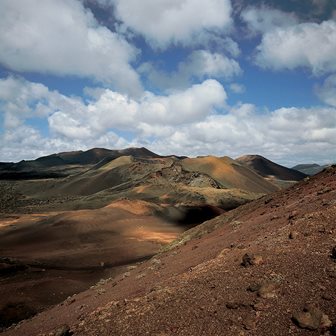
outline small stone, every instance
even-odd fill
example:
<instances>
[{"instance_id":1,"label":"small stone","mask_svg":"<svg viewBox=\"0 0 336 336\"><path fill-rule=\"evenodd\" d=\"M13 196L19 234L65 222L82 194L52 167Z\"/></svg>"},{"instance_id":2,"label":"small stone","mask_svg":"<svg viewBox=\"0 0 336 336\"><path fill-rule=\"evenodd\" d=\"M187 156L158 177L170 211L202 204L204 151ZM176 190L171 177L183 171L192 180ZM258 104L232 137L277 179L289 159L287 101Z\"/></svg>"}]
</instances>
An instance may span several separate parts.
<instances>
[{"instance_id":1,"label":"small stone","mask_svg":"<svg viewBox=\"0 0 336 336\"><path fill-rule=\"evenodd\" d=\"M269 203L274 199L270 197L268 198L264 201L264 204L268 204Z\"/></svg>"},{"instance_id":2,"label":"small stone","mask_svg":"<svg viewBox=\"0 0 336 336\"><path fill-rule=\"evenodd\" d=\"M326 269L326 271L327 275L331 278L336 278L336 265L332 265L332 266Z\"/></svg>"},{"instance_id":3,"label":"small stone","mask_svg":"<svg viewBox=\"0 0 336 336\"><path fill-rule=\"evenodd\" d=\"M71 333L70 328L68 325L64 325L60 327L54 332L54 336L68 336L72 335L72 331Z\"/></svg>"},{"instance_id":4,"label":"small stone","mask_svg":"<svg viewBox=\"0 0 336 336\"><path fill-rule=\"evenodd\" d=\"M253 266L256 265L260 265L263 261L262 255L261 257L260 255L248 254L247 253L243 256L242 260L241 265L245 267Z\"/></svg>"},{"instance_id":5,"label":"small stone","mask_svg":"<svg viewBox=\"0 0 336 336\"><path fill-rule=\"evenodd\" d=\"M267 311L265 310L269 309L269 305L264 305L266 304L262 302L258 302L258 303L253 304L253 306L252 306L255 311Z\"/></svg>"},{"instance_id":6,"label":"small stone","mask_svg":"<svg viewBox=\"0 0 336 336\"><path fill-rule=\"evenodd\" d=\"M320 327L322 330L326 330L330 328L332 325L332 323L328 316L329 315L323 314L322 315L321 320Z\"/></svg>"},{"instance_id":7,"label":"small stone","mask_svg":"<svg viewBox=\"0 0 336 336\"><path fill-rule=\"evenodd\" d=\"M76 301L77 300L73 297L68 297L66 301L68 306L69 305L70 305Z\"/></svg>"},{"instance_id":8,"label":"small stone","mask_svg":"<svg viewBox=\"0 0 336 336\"><path fill-rule=\"evenodd\" d=\"M130 272L126 272L123 274L123 278L129 277L131 274Z\"/></svg>"},{"instance_id":9,"label":"small stone","mask_svg":"<svg viewBox=\"0 0 336 336\"><path fill-rule=\"evenodd\" d=\"M288 216L288 220L291 220L295 218L298 214L298 212L296 211L292 211Z\"/></svg>"},{"instance_id":10,"label":"small stone","mask_svg":"<svg viewBox=\"0 0 336 336\"><path fill-rule=\"evenodd\" d=\"M336 335L336 324L335 324L331 326L329 332L330 330L331 335Z\"/></svg>"},{"instance_id":11,"label":"small stone","mask_svg":"<svg viewBox=\"0 0 336 336\"><path fill-rule=\"evenodd\" d=\"M160 259L155 258L154 257L151 261L152 264L158 266L162 264L160 263L162 263Z\"/></svg>"},{"instance_id":12,"label":"small stone","mask_svg":"<svg viewBox=\"0 0 336 336\"><path fill-rule=\"evenodd\" d=\"M331 253L331 257L336 263L336 247L335 245L332 249Z\"/></svg>"},{"instance_id":13,"label":"small stone","mask_svg":"<svg viewBox=\"0 0 336 336\"><path fill-rule=\"evenodd\" d=\"M331 327L332 323L327 315L326 315L320 310L313 305L311 304L307 304L304 308L302 312L295 313L292 318L295 324L300 328L310 330L327 329Z\"/></svg>"},{"instance_id":14,"label":"small stone","mask_svg":"<svg viewBox=\"0 0 336 336\"><path fill-rule=\"evenodd\" d=\"M266 282L262 284L261 285L257 293L259 297L268 299L276 297L276 293L277 285L273 282Z\"/></svg>"},{"instance_id":15,"label":"small stone","mask_svg":"<svg viewBox=\"0 0 336 336\"><path fill-rule=\"evenodd\" d=\"M142 273L138 274L135 278L138 280L146 276L146 273Z\"/></svg>"},{"instance_id":16,"label":"small stone","mask_svg":"<svg viewBox=\"0 0 336 336\"><path fill-rule=\"evenodd\" d=\"M239 308L240 304L236 302L228 302L226 305L226 306L228 309L232 309L234 310Z\"/></svg>"},{"instance_id":17,"label":"small stone","mask_svg":"<svg viewBox=\"0 0 336 336\"><path fill-rule=\"evenodd\" d=\"M252 292L256 292L260 289L261 285L256 283L254 283L250 285L247 289L248 291Z\"/></svg>"},{"instance_id":18,"label":"small stone","mask_svg":"<svg viewBox=\"0 0 336 336\"><path fill-rule=\"evenodd\" d=\"M246 330L252 330L256 328L256 321L254 317L250 316L249 316L244 319L243 320L243 325Z\"/></svg>"},{"instance_id":19,"label":"small stone","mask_svg":"<svg viewBox=\"0 0 336 336\"><path fill-rule=\"evenodd\" d=\"M298 236L298 232L294 231L291 231L289 235L289 239L296 239Z\"/></svg>"},{"instance_id":20,"label":"small stone","mask_svg":"<svg viewBox=\"0 0 336 336\"><path fill-rule=\"evenodd\" d=\"M106 291L106 290L102 288L98 288L97 290L97 294L100 295L104 294Z\"/></svg>"},{"instance_id":21,"label":"small stone","mask_svg":"<svg viewBox=\"0 0 336 336\"><path fill-rule=\"evenodd\" d=\"M333 297L329 294L328 293L324 293L321 297L323 297L321 298L327 301L332 301Z\"/></svg>"}]
</instances>

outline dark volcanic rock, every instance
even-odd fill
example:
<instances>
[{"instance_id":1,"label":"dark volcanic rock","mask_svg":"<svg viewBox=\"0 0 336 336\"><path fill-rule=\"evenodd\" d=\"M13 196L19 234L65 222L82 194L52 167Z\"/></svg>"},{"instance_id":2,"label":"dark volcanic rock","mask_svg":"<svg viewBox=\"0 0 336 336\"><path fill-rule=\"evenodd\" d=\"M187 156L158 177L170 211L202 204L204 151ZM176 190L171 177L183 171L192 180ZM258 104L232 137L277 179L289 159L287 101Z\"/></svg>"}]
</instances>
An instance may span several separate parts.
<instances>
[{"instance_id":1,"label":"dark volcanic rock","mask_svg":"<svg viewBox=\"0 0 336 336\"><path fill-rule=\"evenodd\" d=\"M242 261L241 265L245 267L247 267L261 264L263 262L263 258L259 255L247 254L245 254L242 259Z\"/></svg>"},{"instance_id":2,"label":"dark volcanic rock","mask_svg":"<svg viewBox=\"0 0 336 336\"><path fill-rule=\"evenodd\" d=\"M336 263L336 247L335 245L332 249L331 256L331 257Z\"/></svg>"}]
</instances>

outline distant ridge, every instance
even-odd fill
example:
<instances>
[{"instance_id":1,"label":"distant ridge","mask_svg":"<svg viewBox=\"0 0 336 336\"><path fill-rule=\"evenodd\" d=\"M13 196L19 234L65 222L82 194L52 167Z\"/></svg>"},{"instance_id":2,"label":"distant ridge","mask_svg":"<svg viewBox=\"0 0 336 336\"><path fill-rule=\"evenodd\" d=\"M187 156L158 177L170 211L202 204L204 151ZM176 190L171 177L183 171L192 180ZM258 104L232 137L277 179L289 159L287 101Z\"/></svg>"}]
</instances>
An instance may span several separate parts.
<instances>
[{"instance_id":1,"label":"distant ridge","mask_svg":"<svg viewBox=\"0 0 336 336\"><path fill-rule=\"evenodd\" d=\"M248 167L253 170L258 174L264 177L275 178L280 180L291 181L299 181L305 178L307 175L299 171L282 166L271 161L259 155L246 155L240 157L236 159L236 161Z\"/></svg>"},{"instance_id":2,"label":"distant ridge","mask_svg":"<svg viewBox=\"0 0 336 336\"><path fill-rule=\"evenodd\" d=\"M122 156L132 156L136 158L160 158L161 156L143 147L138 148L134 147L118 150L113 150L102 148L93 148L86 151L78 151L62 152L41 157L34 160L25 160L15 163L0 162L0 179L36 179L51 178L64 177L75 172L79 172L87 169L86 166L97 164L102 161L106 163ZM74 171L73 165L81 166Z\"/></svg>"},{"instance_id":3,"label":"distant ridge","mask_svg":"<svg viewBox=\"0 0 336 336\"><path fill-rule=\"evenodd\" d=\"M89 150L85 151L61 152L63 153L54 154L36 159L35 161L44 165L48 165L69 164L79 164L83 165L88 164L95 164L106 158L110 158L114 159L123 156L128 156L130 155L137 158L141 157L146 158L160 157L159 155L154 153L143 147L139 148L132 147L120 150L111 150L103 148L93 148Z\"/></svg>"},{"instance_id":4,"label":"distant ridge","mask_svg":"<svg viewBox=\"0 0 336 336\"><path fill-rule=\"evenodd\" d=\"M299 164L291 168L298 171L311 176L316 174L320 172L329 165L324 165L322 166L314 163L312 164Z\"/></svg>"}]
</instances>

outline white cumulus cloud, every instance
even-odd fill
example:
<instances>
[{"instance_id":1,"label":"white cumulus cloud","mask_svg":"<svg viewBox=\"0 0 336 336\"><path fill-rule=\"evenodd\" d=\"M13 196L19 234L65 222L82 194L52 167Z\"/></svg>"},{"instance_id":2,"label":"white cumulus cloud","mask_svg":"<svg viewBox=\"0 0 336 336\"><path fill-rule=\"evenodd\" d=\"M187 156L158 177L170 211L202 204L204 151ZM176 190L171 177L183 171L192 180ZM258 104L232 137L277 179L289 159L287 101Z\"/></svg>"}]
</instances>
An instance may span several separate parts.
<instances>
[{"instance_id":1,"label":"white cumulus cloud","mask_svg":"<svg viewBox=\"0 0 336 336\"><path fill-rule=\"evenodd\" d=\"M179 43L186 44L193 43L193 39L200 33L207 31L228 29L232 22L231 13L232 9L230 0L210 0L206 1L198 0L113 0L114 5L117 18L121 20L126 27L142 35L154 46L162 48L166 47L170 44L175 44Z\"/></svg>"},{"instance_id":2,"label":"white cumulus cloud","mask_svg":"<svg viewBox=\"0 0 336 336\"><path fill-rule=\"evenodd\" d=\"M242 11L241 17L246 24L249 30L252 34L261 33L267 33L275 28L282 27L287 27L292 26L298 23L298 19L295 15L291 13L287 13L280 10L264 6L258 7L253 7L251 6Z\"/></svg>"},{"instance_id":3,"label":"white cumulus cloud","mask_svg":"<svg viewBox=\"0 0 336 336\"><path fill-rule=\"evenodd\" d=\"M317 94L322 101L329 105L336 107L336 74L334 74L328 77L327 77L322 86L318 87L317 88L316 90Z\"/></svg>"},{"instance_id":4,"label":"white cumulus cloud","mask_svg":"<svg viewBox=\"0 0 336 336\"><path fill-rule=\"evenodd\" d=\"M4 132L0 138L2 150L0 154L1 159L9 160L10 156L6 159L5 158L10 152L16 146L21 148L17 153L24 153L24 148L27 152L22 157L26 157L27 153L38 153L32 148L41 145L40 154L49 143L49 152L68 149L72 143L72 149L81 148L103 145L114 148L118 143L122 148L129 143L122 137L118 137L115 132L123 130L143 139L147 137L169 135L174 128L200 120L210 114L216 113L217 108L224 106L227 97L224 89L219 82L212 80L206 80L200 84L196 84L185 90L177 91L165 96L156 95L146 92L141 98L135 99L109 89L87 90L92 96L88 102L78 97L70 97L50 90L42 84L30 82L21 78L8 77L0 80L0 112L3 116L4 122ZM37 129L30 126L28 121L40 118L49 123L49 134L47 138L43 138ZM35 144L30 150L31 140Z\"/></svg>"},{"instance_id":5,"label":"white cumulus cloud","mask_svg":"<svg viewBox=\"0 0 336 336\"><path fill-rule=\"evenodd\" d=\"M271 111L261 109L254 105L242 103L229 107L226 92L220 83L215 80L206 80L199 84L165 95L157 95L147 92L140 98L134 100L123 94L107 89L85 90L92 95L88 100L63 95L56 91L52 91L42 84L32 83L22 79L9 77L0 81L0 113L17 120L15 127L9 123L4 125L4 131L0 136L0 160L5 161L32 157L54 152L95 147L120 148L130 146L146 146L160 154L195 155L210 154L235 156L257 153L284 164L294 164L298 162L331 162L336 160L336 107L315 107L307 108L285 107ZM44 135L27 122L32 118L42 118L49 123L49 134ZM128 140L121 136L122 132L129 133Z\"/></svg>"},{"instance_id":6,"label":"white cumulus cloud","mask_svg":"<svg viewBox=\"0 0 336 336\"><path fill-rule=\"evenodd\" d=\"M80 1L74 0L27 0L23 1L17 0L1 0L0 5L0 11L2 15L0 22L0 63L10 69L17 71L26 71L59 75L75 75L83 77L90 77L109 84L119 90L133 94L138 94L142 91L140 82L137 74L130 64L135 58L138 51L119 35L100 25L96 20L90 10L86 9Z\"/></svg>"},{"instance_id":7,"label":"white cumulus cloud","mask_svg":"<svg viewBox=\"0 0 336 336\"><path fill-rule=\"evenodd\" d=\"M332 108L283 108L267 112L259 110L256 106L249 104L240 104L228 110L226 114L217 114L208 116L200 121L174 129L170 136L155 139L152 145L152 149L165 154L172 153L183 155L206 155L210 153L220 156L227 155L235 157L245 154L253 154L258 153L283 164L293 165L299 162L336 162L336 110Z\"/></svg>"},{"instance_id":8,"label":"white cumulus cloud","mask_svg":"<svg viewBox=\"0 0 336 336\"><path fill-rule=\"evenodd\" d=\"M309 69L316 75L333 72L336 70L336 21L330 20L319 24L315 23L302 23L286 27L279 27L264 33L261 43L257 48L256 58L255 59L257 64L262 67L276 70L285 69L294 69L300 67L304 67Z\"/></svg>"},{"instance_id":9,"label":"white cumulus cloud","mask_svg":"<svg viewBox=\"0 0 336 336\"><path fill-rule=\"evenodd\" d=\"M224 106L227 96L225 90L219 82L209 79L200 84L196 84L186 90L173 93L167 96L156 96L150 93L149 93L140 101L140 120L149 124L170 125L179 125L199 120L216 111L216 107Z\"/></svg>"}]
</instances>

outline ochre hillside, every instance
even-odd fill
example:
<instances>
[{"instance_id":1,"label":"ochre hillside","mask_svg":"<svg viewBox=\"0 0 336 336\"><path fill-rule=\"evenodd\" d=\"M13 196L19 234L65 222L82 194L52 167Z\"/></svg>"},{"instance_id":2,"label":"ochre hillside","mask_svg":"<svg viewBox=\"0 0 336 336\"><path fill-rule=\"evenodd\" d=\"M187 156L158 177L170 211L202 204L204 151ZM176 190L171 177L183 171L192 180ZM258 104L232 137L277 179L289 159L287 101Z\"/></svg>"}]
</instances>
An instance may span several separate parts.
<instances>
[{"instance_id":1,"label":"ochre hillside","mask_svg":"<svg viewBox=\"0 0 336 336\"><path fill-rule=\"evenodd\" d=\"M236 188L257 193L268 193L279 189L269 181L267 181L250 169L228 157L223 157L205 156L207 157L189 158L184 159L181 163L184 169L190 171L197 171L208 175L220 183L223 188Z\"/></svg>"}]
</instances>

